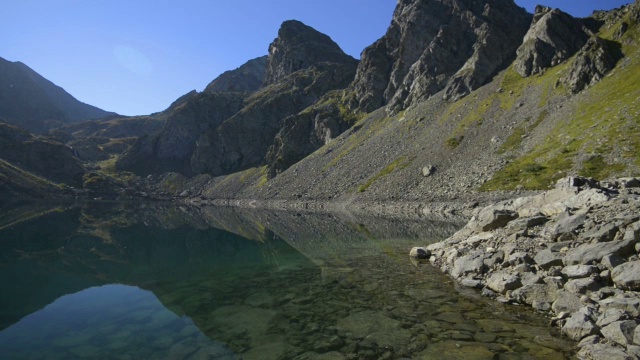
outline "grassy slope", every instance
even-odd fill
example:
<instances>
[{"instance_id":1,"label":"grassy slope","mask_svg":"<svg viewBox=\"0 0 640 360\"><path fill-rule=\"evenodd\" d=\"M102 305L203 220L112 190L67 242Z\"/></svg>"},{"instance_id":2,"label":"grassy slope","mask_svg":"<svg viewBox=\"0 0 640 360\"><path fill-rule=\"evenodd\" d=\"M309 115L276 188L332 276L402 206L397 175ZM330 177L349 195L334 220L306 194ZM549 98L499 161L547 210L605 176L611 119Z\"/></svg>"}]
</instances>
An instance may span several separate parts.
<instances>
[{"instance_id":1,"label":"grassy slope","mask_svg":"<svg viewBox=\"0 0 640 360\"><path fill-rule=\"evenodd\" d=\"M559 178L569 173L592 177L603 180L611 176L628 175L638 175L640 164L640 101L640 49L638 42L640 32L637 26L632 26L620 40L623 44L622 50L625 56L614 70L600 82L580 95L571 115L556 125L543 141L530 151L516 158L507 166L494 175L492 180L483 185L482 190L512 189L519 185L531 189L541 189L548 188ZM557 80L563 75L564 69L560 71L549 71L546 76L553 80ZM600 35L608 39L618 29L619 25ZM517 141L511 138L508 147L518 147ZM518 132L513 132L516 139Z\"/></svg>"}]
</instances>

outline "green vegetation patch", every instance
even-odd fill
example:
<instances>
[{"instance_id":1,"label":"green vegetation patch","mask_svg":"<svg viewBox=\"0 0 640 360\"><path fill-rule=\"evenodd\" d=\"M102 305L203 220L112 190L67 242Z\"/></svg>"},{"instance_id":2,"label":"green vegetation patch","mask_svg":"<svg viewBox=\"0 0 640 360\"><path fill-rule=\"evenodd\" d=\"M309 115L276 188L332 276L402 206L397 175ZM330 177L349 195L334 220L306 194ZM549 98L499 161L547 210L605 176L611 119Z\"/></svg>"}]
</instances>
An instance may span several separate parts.
<instances>
[{"instance_id":1,"label":"green vegetation patch","mask_svg":"<svg viewBox=\"0 0 640 360\"><path fill-rule=\"evenodd\" d=\"M450 148L453 149L459 146L462 141L464 138L464 136L460 135L461 136L457 136L451 137L445 140L445 145Z\"/></svg>"},{"instance_id":2,"label":"green vegetation patch","mask_svg":"<svg viewBox=\"0 0 640 360\"><path fill-rule=\"evenodd\" d=\"M585 160L582 165L582 169L579 171L579 175L599 179L604 179L608 178L611 174L615 173L619 173L623 172L626 168L625 164L615 163L613 164L607 163L603 156L599 154L591 155L587 160Z\"/></svg>"},{"instance_id":3,"label":"green vegetation patch","mask_svg":"<svg viewBox=\"0 0 640 360\"><path fill-rule=\"evenodd\" d=\"M411 164L414 158L409 158L409 159L405 156L401 156L388 165L383 169L372 177L364 184L358 187L358 192L365 192L374 182L383 177L388 175L397 170L401 170L405 168Z\"/></svg>"},{"instance_id":4,"label":"green vegetation patch","mask_svg":"<svg viewBox=\"0 0 640 360\"><path fill-rule=\"evenodd\" d=\"M573 169L574 159L579 153L598 154L587 159L576 172L580 174L601 180L614 175L638 176L640 164L640 90L640 53L637 42L640 33L637 26L628 30L621 40L623 53L627 55L611 73L594 86L584 92L583 99L571 116L559 123L550 133L544 141L529 153L516 159L496 174L493 179L483 185L480 190L515 189L519 184L528 189L546 189L553 185L557 179ZM619 149L623 159L610 163L606 161L615 149ZM542 166L534 171L527 171L534 163ZM624 164L635 164L633 169Z\"/></svg>"}]
</instances>

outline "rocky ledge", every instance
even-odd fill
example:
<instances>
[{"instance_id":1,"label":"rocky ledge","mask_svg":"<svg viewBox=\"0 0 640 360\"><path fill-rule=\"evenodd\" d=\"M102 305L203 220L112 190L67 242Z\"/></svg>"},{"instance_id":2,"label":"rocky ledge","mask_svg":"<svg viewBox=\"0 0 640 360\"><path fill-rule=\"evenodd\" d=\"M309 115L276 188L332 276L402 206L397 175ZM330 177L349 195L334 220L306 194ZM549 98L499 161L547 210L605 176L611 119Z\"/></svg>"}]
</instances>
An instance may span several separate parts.
<instances>
[{"instance_id":1,"label":"rocky ledge","mask_svg":"<svg viewBox=\"0 0 640 360\"><path fill-rule=\"evenodd\" d=\"M598 182L588 178L570 177L559 180L555 189L537 195L503 201L478 210L465 227L445 241L425 247L412 249L411 256L428 260L466 287L480 288L483 294L505 303L525 304L549 315L552 323L560 327L563 334L579 342L579 358L584 359L640 359L640 243L640 178L625 178L607 182Z\"/></svg>"}]
</instances>

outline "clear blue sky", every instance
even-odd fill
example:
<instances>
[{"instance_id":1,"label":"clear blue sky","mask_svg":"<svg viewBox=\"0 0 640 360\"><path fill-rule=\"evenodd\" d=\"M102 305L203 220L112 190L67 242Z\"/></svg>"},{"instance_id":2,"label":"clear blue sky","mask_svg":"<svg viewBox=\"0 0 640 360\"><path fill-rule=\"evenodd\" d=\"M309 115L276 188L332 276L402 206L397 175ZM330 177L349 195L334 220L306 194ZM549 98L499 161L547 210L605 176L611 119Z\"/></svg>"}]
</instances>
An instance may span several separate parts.
<instances>
[{"instance_id":1,"label":"clear blue sky","mask_svg":"<svg viewBox=\"0 0 640 360\"><path fill-rule=\"evenodd\" d=\"M162 110L178 97L193 89L200 91L220 73L237 67L250 59L266 54L270 42L276 37L279 26L284 20L297 19L332 37L346 52L357 58L362 50L384 34L390 22L397 0L180 0L3 0L0 18L0 56L11 61L20 61L63 88L80 100L107 110L127 115L146 114ZM576 16L587 16L595 9L611 9L632 1L625 0L515 0L531 13L536 3L559 8Z\"/></svg>"}]
</instances>

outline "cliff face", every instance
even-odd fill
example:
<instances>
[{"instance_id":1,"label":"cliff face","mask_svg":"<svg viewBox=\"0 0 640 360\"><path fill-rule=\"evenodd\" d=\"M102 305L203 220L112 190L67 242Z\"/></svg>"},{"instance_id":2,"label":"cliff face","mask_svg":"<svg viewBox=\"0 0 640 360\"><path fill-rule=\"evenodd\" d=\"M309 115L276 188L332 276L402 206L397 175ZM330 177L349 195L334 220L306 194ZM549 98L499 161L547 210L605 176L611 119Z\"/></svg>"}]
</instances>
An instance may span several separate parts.
<instances>
[{"instance_id":1,"label":"cliff face","mask_svg":"<svg viewBox=\"0 0 640 360\"><path fill-rule=\"evenodd\" d=\"M484 84L513 58L530 23L530 15L511 0L493 0L481 2L468 0L400 0L396 8L391 25L383 37L364 50L355 80L351 87L356 96L352 106L368 112L388 104L399 110L427 98L445 88L444 98L455 100Z\"/></svg>"},{"instance_id":2,"label":"cliff face","mask_svg":"<svg viewBox=\"0 0 640 360\"><path fill-rule=\"evenodd\" d=\"M21 62L11 62L0 58L0 116L8 123L19 126L32 132L41 133L56 126L66 123L92 119L96 119L116 114L81 102L76 99L64 90L43 77Z\"/></svg>"}]
</instances>

